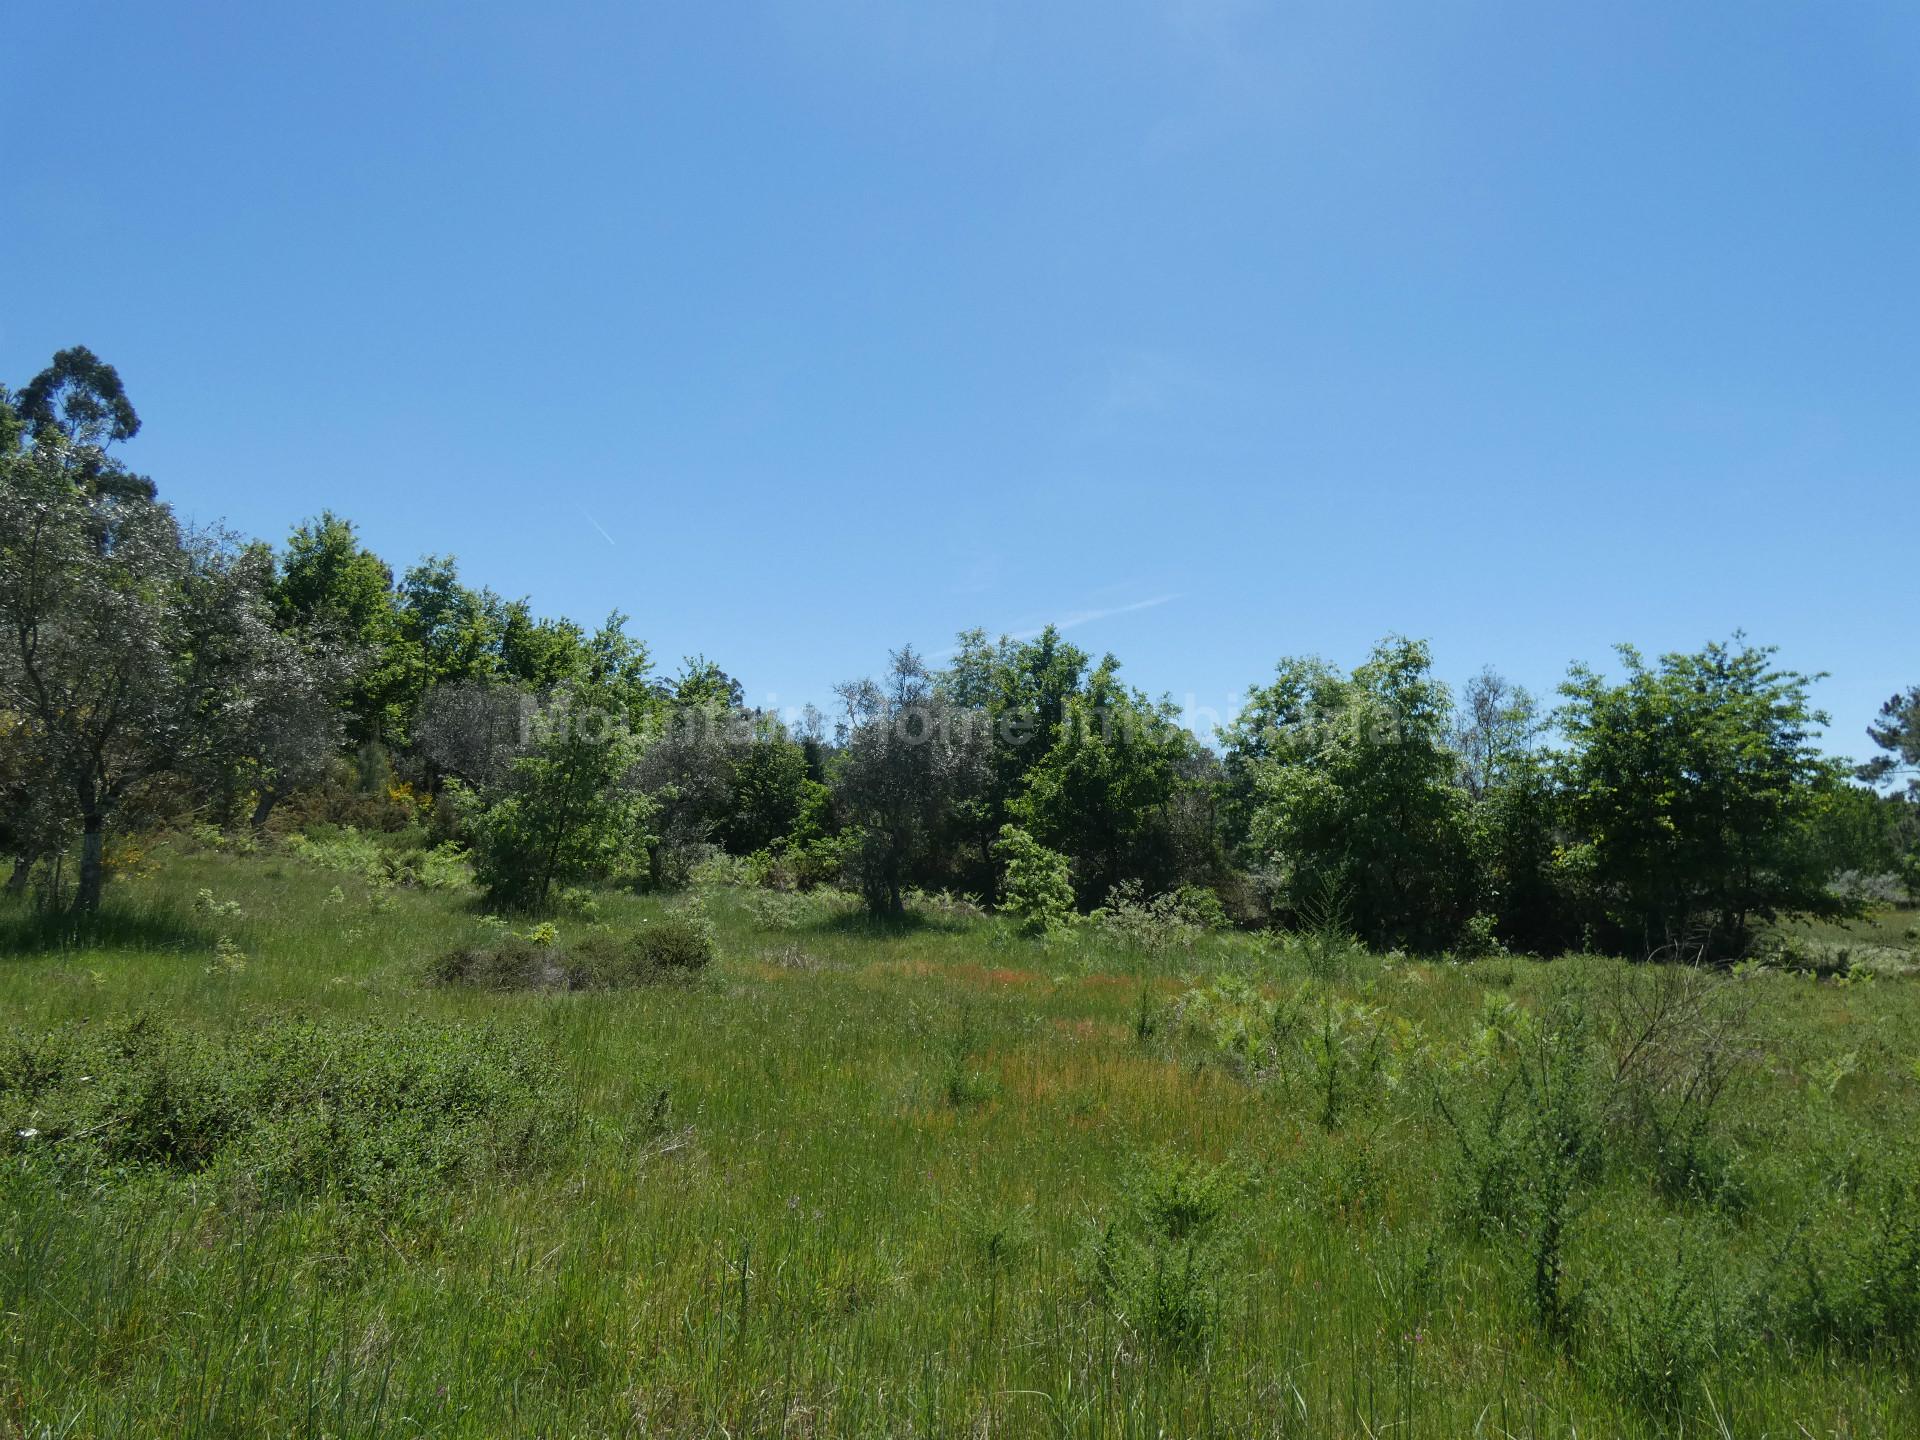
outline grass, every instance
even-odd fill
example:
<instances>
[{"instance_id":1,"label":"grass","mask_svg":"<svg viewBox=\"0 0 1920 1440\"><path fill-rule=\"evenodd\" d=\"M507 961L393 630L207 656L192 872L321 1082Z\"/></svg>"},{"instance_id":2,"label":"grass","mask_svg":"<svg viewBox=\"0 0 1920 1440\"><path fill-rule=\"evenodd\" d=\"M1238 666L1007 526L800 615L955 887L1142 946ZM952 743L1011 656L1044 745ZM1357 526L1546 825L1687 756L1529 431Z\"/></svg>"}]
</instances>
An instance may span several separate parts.
<instances>
[{"instance_id":1,"label":"grass","mask_svg":"<svg viewBox=\"0 0 1920 1440\"><path fill-rule=\"evenodd\" d=\"M720 958L696 977L626 989L502 992L428 982L434 958L494 936L468 892L392 887L293 857L162 850L114 887L110 913L85 936L0 912L0 1022L27 1036L146 1014L219 1040L299 1019L351 1026L501 1027L547 1055L570 1124L540 1164L435 1190L399 1214L326 1192L265 1204L209 1172L63 1170L16 1144L0 1173L0 1434L80 1436L920 1435L1169 1436L1911 1435L1920 1432L1915 1330L1898 1287L1920 1279L1901 1208L1920 1124L1920 991L1899 977L1841 983L1772 971L1740 976L1713 993L1738 1020L1738 1068L1700 1145L1725 1185L1661 1185L1635 1138L1663 1132L1623 1101L1583 1098L1601 1159L1564 1160L1558 1111L1510 1100L1497 1129L1514 1180L1501 1215L1473 1211L1467 1161L1434 1098L1451 1099L1469 1134L1551 1045L1569 994L1599 1002L1641 973L1612 960L1431 962L1352 956L1333 969L1246 936L1202 936L1155 949L1088 926L1042 944L960 911L889 926L725 890L707 896ZM623 933L665 917L661 901L603 894L597 920ZM1332 1074L1352 1096L1330 1117L1319 1083ZM1543 1282L1539 1257L1550 1203L1558 1248ZM1657 1116L1679 1101L1657 1086L1634 1100ZM1566 1314L1542 1324L1540 1283ZM1390 1033L1390 1058L1356 1047Z\"/></svg>"}]
</instances>

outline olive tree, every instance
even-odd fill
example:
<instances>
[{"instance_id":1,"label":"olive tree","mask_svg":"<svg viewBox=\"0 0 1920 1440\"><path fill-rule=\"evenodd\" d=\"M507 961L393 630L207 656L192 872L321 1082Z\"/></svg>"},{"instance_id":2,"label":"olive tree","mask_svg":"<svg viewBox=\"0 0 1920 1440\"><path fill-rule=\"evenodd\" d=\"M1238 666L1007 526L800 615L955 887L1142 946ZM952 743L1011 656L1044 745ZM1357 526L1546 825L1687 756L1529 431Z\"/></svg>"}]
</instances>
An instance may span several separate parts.
<instances>
[{"instance_id":1,"label":"olive tree","mask_svg":"<svg viewBox=\"0 0 1920 1440\"><path fill-rule=\"evenodd\" d=\"M45 787L68 798L82 838L76 906L91 910L101 898L106 827L130 795L162 775L197 780L231 767L261 733L255 723L261 698L284 688L296 658L277 645L267 597L272 559L258 547L239 549L223 536L184 533L167 506L139 494L86 488L66 437L55 431L0 462L0 708L10 715Z\"/></svg>"},{"instance_id":2,"label":"olive tree","mask_svg":"<svg viewBox=\"0 0 1920 1440\"><path fill-rule=\"evenodd\" d=\"M938 858L964 804L979 794L988 779L988 737L977 713L955 704L935 685L933 675L910 646L894 654L885 684L863 679L836 687L846 710L846 740L839 762L837 795L858 835L849 864L871 911L877 914L902 914L906 888Z\"/></svg>"}]
</instances>

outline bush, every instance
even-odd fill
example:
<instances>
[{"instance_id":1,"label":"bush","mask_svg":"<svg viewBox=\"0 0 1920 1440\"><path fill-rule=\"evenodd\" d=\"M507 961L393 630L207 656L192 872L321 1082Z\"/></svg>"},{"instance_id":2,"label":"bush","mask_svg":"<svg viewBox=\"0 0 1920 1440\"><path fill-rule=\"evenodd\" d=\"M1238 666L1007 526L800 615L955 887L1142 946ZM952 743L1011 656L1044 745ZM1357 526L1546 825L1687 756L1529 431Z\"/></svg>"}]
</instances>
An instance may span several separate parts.
<instances>
[{"instance_id":1,"label":"bush","mask_svg":"<svg viewBox=\"0 0 1920 1440\"><path fill-rule=\"evenodd\" d=\"M1104 905L1092 913L1091 920L1100 932L1124 945L1154 955L1192 948L1204 928L1195 921L1176 893L1146 898L1139 881L1127 880L1115 886Z\"/></svg>"},{"instance_id":2,"label":"bush","mask_svg":"<svg viewBox=\"0 0 1920 1440\"><path fill-rule=\"evenodd\" d=\"M1143 1162L1130 1179L1120 1212L1097 1225L1085 1250L1084 1265L1096 1296L1139 1334L1176 1349L1203 1348L1217 1328L1227 1282L1224 1254L1233 1229L1230 1219L1247 1185L1243 1172L1230 1165L1212 1167L1174 1155Z\"/></svg>"},{"instance_id":3,"label":"bush","mask_svg":"<svg viewBox=\"0 0 1920 1440\"><path fill-rule=\"evenodd\" d=\"M1000 907L1017 919L1022 933L1039 937L1069 922L1073 914L1074 896L1067 856L1042 845L1024 830L1011 824L1003 826L992 850L1002 869Z\"/></svg>"},{"instance_id":4,"label":"bush","mask_svg":"<svg viewBox=\"0 0 1920 1440\"><path fill-rule=\"evenodd\" d=\"M712 925L699 913L677 912L647 923L629 935L593 928L576 939L561 940L551 924L524 934L506 932L486 942L457 948L438 958L429 968L429 978L439 984L462 984L489 990L589 990L638 986L704 969L715 955Z\"/></svg>"},{"instance_id":5,"label":"bush","mask_svg":"<svg viewBox=\"0 0 1920 1440\"><path fill-rule=\"evenodd\" d=\"M531 1036L488 1027L296 1021L215 1037L144 1017L105 1027L75 1023L38 1035L13 1035L0 1050L0 1152L90 1188L145 1172L182 1175L208 1172L235 1193L284 1203L321 1195L386 1210L424 1204L455 1182L525 1168L571 1125L552 1058Z\"/></svg>"},{"instance_id":6,"label":"bush","mask_svg":"<svg viewBox=\"0 0 1920 1440\"><path fill-rule=\"evenodd\" d=\"M701 912L683 909L646 924L634 937L639 952L652 968L690 972L705 968L714 958L716 948L712 924Z\"/></svg>"},{"instance_id":7,"label":"bush","mask_svg":"<svg viewBox=\"0 0 1920 1440\"><path fill-rule=\"evenodd\" d=\"M1701 1399L1703 1381L1716 1368L1739 1356L1752 1341L1750 1294L1738 1272L1728 1272L1726 1236L1703 1235L1698 1243L1682 1248L1671 1264L1645 1262L1664 1248L1636 1243L1632 1274L1606 1287L1593 1311L1598 1368L1619 1392L1654 1416L1668 1420L1681 1418Z\"/></svg>"},{"instance_id":8,"label":"bush","mask_svg":"<svg viewBox=\"0 0 1920 1440\"><path fill-rule=\"evenodd\" d=\"M1891 1162L1855 1194L1835 1198L1796 1245L1794 1276L1777 1304L1777 1324L1787 1333L1813 1344L1834 1344L1857 1353L1886 1344L1904 1345L1920 1337L1920 1202L1913 1180ZM1911 1164L1911 1154L1899 1156L1897 1161Z\"/></svg>"}]
</instances>

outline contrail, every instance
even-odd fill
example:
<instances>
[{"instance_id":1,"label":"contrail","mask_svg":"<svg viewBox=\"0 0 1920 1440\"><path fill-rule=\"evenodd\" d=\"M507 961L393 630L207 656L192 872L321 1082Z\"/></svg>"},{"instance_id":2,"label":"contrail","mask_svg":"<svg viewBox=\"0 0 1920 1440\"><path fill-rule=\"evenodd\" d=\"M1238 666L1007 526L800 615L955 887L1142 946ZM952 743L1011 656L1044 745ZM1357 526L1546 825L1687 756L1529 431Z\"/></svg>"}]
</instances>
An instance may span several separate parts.
<instances>
[{"instance_id":1,"label":"contrail","mask_svg":"<svg viewBox=\"0 0 1920 1440\"><path fill-rule=\"evenodd\" d=\"M610 547L614 547L616 543L611 535L582 507L578 507L582 515L607 542Z\"/></svg>"}]
</instances>

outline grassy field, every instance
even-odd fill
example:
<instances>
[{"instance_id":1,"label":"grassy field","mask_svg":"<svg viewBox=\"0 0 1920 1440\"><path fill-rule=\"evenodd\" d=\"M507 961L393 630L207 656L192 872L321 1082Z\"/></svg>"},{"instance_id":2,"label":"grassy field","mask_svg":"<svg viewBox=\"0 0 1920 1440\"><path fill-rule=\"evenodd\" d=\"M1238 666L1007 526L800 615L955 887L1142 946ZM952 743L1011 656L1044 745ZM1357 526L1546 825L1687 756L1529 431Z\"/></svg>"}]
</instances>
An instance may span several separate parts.
<instances>
[{"instance_id":1,"label":"grassy field","mask_svg":"<svg viewBox=\"0 0 1920 1440\"><path fill-rule=\"evenodd\" d=\"M838 905L725 889L702 892L719 948L705 971L625 989L504 992L429 981L436 956L498 941L467 891L389 887L287 855L229 855L183 846L149 853L85 945L19 907L0 915L1 1078L0 1432L25 1435L1848 1436L1920 1435L1920 1208L1913 1193L1920 1101L1920 993L1903 977L1838 981L1764 970L1707 979L1597 958L1446 963L1361 954L1325 936L1286 942L1084 928L1042 944L961 908L922 904L910 925L878 929ZM249 1106L286 1106L284 1124L198 1150L197 1090L232 1055ZM603 895L596 920L618 937L662 922L662 902ZM356 1123L419 1094L397 1146ZM364 1078L300 1109L315 1064ZM1912 946L1910 916L1882 919L1875 944ZM561 917L559 946L590 925Z\"/></svg>"}]
</instances>

